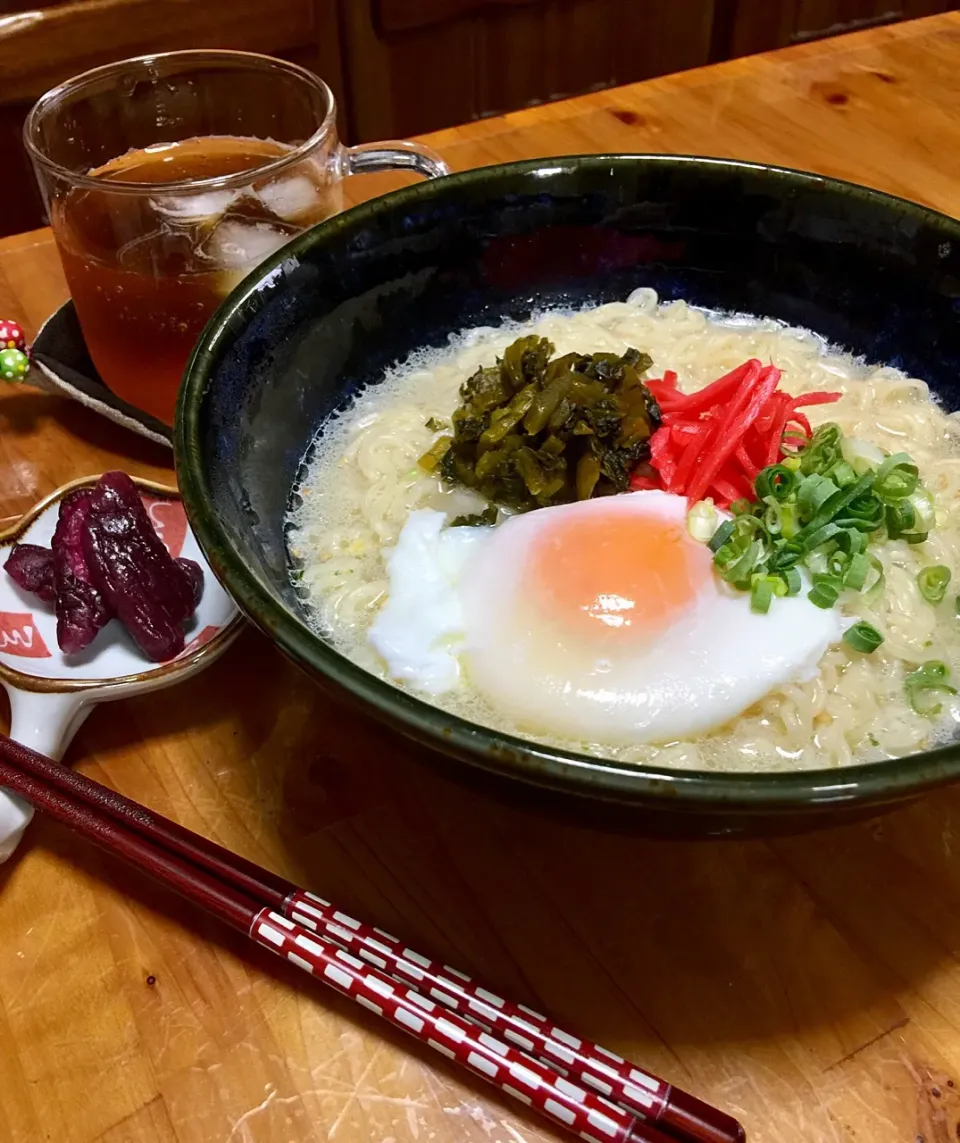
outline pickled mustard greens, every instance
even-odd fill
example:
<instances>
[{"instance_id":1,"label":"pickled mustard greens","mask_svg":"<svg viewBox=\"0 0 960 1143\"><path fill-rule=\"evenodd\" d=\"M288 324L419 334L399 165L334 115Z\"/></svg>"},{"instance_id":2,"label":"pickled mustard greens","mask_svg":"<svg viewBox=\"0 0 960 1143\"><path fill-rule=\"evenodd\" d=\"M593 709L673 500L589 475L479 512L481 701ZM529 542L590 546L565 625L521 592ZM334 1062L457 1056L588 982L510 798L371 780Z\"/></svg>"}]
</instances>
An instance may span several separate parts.
<instances>
[{"instance_id":1,"label":"pickled mustard greens","mask_svg":"<svg viewBox=\"0 0 960 1143\"><path fill-rule=\"evenodd\" d=\"M553 359L554 347L548 339L531 335L514 340L494 366L479 368L460 388L461 403L452 415L452 435L441 436L420 459L420 468L440 476L446 482L471 488L492 503L522 511L628 490L631 472L649 457L649 439L660 423L660 407L642 380L653 359L631 347L622 355L569 353ZM455 524L489 523L483 513L475 518L460 518Z\"/></svg>"}]
</instances>

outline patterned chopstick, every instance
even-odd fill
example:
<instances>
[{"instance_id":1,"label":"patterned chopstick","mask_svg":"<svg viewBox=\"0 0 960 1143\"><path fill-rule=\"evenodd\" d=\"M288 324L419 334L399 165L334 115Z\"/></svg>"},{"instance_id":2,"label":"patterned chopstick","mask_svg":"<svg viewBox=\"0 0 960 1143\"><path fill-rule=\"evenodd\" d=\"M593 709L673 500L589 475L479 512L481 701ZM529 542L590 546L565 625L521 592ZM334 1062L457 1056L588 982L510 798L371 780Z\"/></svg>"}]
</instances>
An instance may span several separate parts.
<instances>
[{"instance_id":1,"label":"patterned chopstick","mask_svg":"<svg viewBox=\"0 0 960 1143\"><path fill-rule=\"evenodd\" d=\"M556 1121L567 1127L570 1109L556 1094L571 1100L584 1083L600 1093L587 1108L633 1134L603 1136L607 1139L631 1139L636 1143L668 1141L655 1123L671 1132L670 1138L702 1143L743 1143L743 1127L733 1118L599 1046L566 1033L534 1010L502 999L459 971L420 955L386 932L359 922L317 895L307 892L202 837L0 734L0 786L12 772L11 786L58 819L152 873L261 943L315 974L317 967L302 951L333 958L333 967L362 974L347 990L367 1007L381 1008L387 1019L394 1019L393 1001L387 1006L365 992L369 986L380 996L398 996L401 1011L416 1005L415 1018L447 1028L454 1019L468 1029L470 1039L444 1044L446 1055L466 1063L455 1044L470 1043L465 1052L482 1058L489 1051L537 1075L540 1068L550 1077L548 1099L566 1109ZM503 1064L498 1076L511 1096L520 1089L506 1080ZM327 959L323 960L323 980L335 984ZM399 1016L397 1026L415 1035L409 1019ZM260 922L267 922L272 938L254 932ZM436 1048L442 1040L428 1031L422 1038ZM545 1112L528 1092L520 1092L530 1104ZM489 1066L472 1068L489 1079ZM277 933L294 933L277 943ZM437 1003L446 1011L436 1015ZM436 1013L429 1022L423 1014Z\"/></svg>"},{"instance_id":2,"label":"patterned chopstick","mask_svg":"<svg viewBox=\"0 0 960 1143\"><path fill-rule=\"evenodd\" d=\"M507 1000L481 986L461 971L420 955L387 932L350 917L316 894L297 889L286 900L281 911L290 919L329 938L350 953L394 977L413 984L448 1009L461 1011L469 1020L518 1047L547 1061L552 1068L593 1088L617 1104L652 1123L658 1122L701 1143L733 1143L744 1138L742 1128L735 1119L643 1070L604 1047L571 1035L531 1008Z\"/></svg>"},{"instance_id":3,"label":"patterned chopstick","mask_svg":"<svg viewBox=\"0 0 960 1143\"><path fill-rule=\"evenodd\" d=\"M261 907L248 895L160 845L156 840L105 813L97 799L104 788L77 774L73 779L85 786L83 799L45 782L33 769L20 769L26 749L0 735L0 785L25 797L38 809L169 886L268 949L369 1008L399 1028L450 1058L565 1129L573 1130L590 1143L671 1143L669 1137L617 1106L570 1083L542 1062L532 1059L426 998L413 988L401 985L343 950L271 909Z\"/></svg>"},{"instance_id":4,"label":"patterned chopstick","mask_svg":"<svg viewBox=\"0 0 960 1143\"><path fill-rule=\"evenodd\" d=\"M403 984L285 916L264 908L253 921L249 935L258 943L319 978L451 1060L459 1063L509 1095L592 1143L676 1143L675 1137L669 1137L627 1110L570 1081L541 1060L529 1056L408 985Z\"/></svg>"}]
</instances>

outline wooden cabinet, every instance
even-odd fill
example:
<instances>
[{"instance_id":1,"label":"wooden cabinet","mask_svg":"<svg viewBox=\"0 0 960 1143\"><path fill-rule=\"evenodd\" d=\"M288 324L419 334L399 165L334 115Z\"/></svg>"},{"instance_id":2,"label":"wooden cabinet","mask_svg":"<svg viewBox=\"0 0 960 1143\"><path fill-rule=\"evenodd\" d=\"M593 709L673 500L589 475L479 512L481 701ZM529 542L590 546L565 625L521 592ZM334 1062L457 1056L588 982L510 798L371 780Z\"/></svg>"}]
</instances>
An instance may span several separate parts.
<instances>
[{"instance_id":1,"label":"wooden cabinet","mask_svg":"<svg viewBox=\"0 0 960 1143\"><path fill-rule=\"evenodd\" d=\"M844 33L862 28L940 13L958 8L960 4L951 0L720 0L714 34L714 50L717 58L728 58L764 51L798 42Z\"/></svg>"},{"instance_id":2,"label":"wooden cabinet","mask_svg":"<svg viewBox=\"0 0 960 1143\"><path fill-rule=\"evenodd\" d=\"M960 0L339 0L348 123L357 140L415 133L605 86L634 81L711 62L878 24L928 15L960 7Z\"/></svg>"},{"instance_id":3,"label":"wooden cabinet","mask_svg":"<svg viewBox=\"0 0 960 1143\"><path fill-rule=\"evenodd\" d=\"M519 0L344 0L340 7L349 122L354 136L363 140L428 130L581 92L705 64L709 57L716 0Z\"/></svg>"},{"instance_id":4,"label":"wooden cabinet","mask_svg":"<svg viewBox=\"0 0 960 1143\"><path fill-rule=\"evenodd\" d=\"M4 156L4 179L0 193L0 235L42 223L39 201L19 138L25 110L47 88L87 68L126 56L189 47L236 48L283 56L316 70L332 85L341 107L341 132L353 142L410 135L576 93L629 82L863 26L926 15L960 7L960 0L32 0L0 0L0 147Z\"/></svg>"}]
</instances>

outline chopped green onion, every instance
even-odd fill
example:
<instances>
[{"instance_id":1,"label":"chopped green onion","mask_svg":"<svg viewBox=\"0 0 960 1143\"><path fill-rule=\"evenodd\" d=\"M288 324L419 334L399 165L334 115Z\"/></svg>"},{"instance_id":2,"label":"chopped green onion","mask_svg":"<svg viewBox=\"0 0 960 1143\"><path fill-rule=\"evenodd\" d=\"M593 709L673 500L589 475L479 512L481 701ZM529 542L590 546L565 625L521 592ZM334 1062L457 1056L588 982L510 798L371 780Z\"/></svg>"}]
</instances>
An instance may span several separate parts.
<instances>
[{"instance_id":1,"label":"chopped green onion","mask_svg":"<svg viewBox=\"0 0 960 1143\"><path fill-rule=\"evenodd\" d=\"M827 553L825 549L820 549L807 553L804 560L805 565L811 574L824 574L829 572L829 562Z\"/></svg>"},{"instance_id":2,"label":"chopped green onion","mask_svg":"<svg viewBox=\"0 0 960 1143\"><path fill-rule=\"evenodd\" d=\"M709 543L717 529L717 521L718 515L712 499L708 498L695 504L688 512L686 521L689 534L696 540L704 544Z\"/></svg>"},{"instance_id":3,"label":"chopped green onion","mask_svg":"<svg viewBox=\"0 0 960 1143\"><path fill-rule=\"evenodd\" d=\"M826 573L844 582L850 561L850 556L839 547L826 555Z\"/></svg>"},{"instance_id":4,"label":"chopped green onion","mask_svg":"<svg viewBox=\"0 0 960 1143\"><path fill-rule=\"evenodd\" d=\"M927 495L915 494L886 509L886 525L889 538L893 540L902 538L909 544L921 543L926 539L934 517L932 498L928 500Z\"/></svg>"},{"instance_id":5,"label":"chopped green onion","mask_svg":"<svg viewBox=\"0 0 960 1143\"><path fill-rule=\"evenodd\" d=\"M794 565L781 570L780 574L787 588L787 595L794 595L799 594L802 586L802 582L800 574Z\"/></svg>"},{"instance_id":6,"label":"chopped green onion","mask_svg":"<svg viewBox=\"0 0 960 1143\"><path fill-rule=\"evenodd\" d=\"M796 504L792 502L779 503L781 534L787 541L792 540L796 535L800 527L800 523L798 511Z\"/></svg>"},{"instance_id":7,"label":"chopped green onion","mask_svg":"<svg viewBox=\"0 0 960 1143\"><path fill-rule=\"evenodd\" d=\"M793 541L782 544L772 552L769 561L772 569L779 571L792 567L799 563L804 554L802 548Z\"/></svg>"},{"instance_id":8,"label":"chopped green onion","mask_svg":"<svg viewBox=\"0 0 960 1143\"><path fill-rule=\"evenodd\" d=\"M865 534L879 530L883 526L885 518L885 508L883 502L871 491L870 491L856 497L843 510L843 515L837 517L836 522L845 528L854 529Z\"/></svg>"},{"instance_id":9,"label":"chopped green onion","mask_svg":"<svg viewBox=\"0 0 960 1143\"><path fill-rule=\"evenodd\" d=\"M814 432L809 442L800 455L800 471L805 475L824 473L841 459L841 443L843 434L839 426L828 422L818 427Z\"/></svg>"},{"instance_id":10,"label":"chopped green onion","mask_svg":"<svg viewBox=\"0 0 960 1143\"><path fill-rule=\"evenodd\" d=\"M921 569L916 578L918 587L925 600L932 604L940 603L944 597L951 578L951 570L943 565L935 565Z\"/></svg>"},{"instance_id":11,"label":"chopped green onion","mask_svg":"<svg viewBox=\"0 0 960 1143\"><path fill-rule=\"evenodd\" d=\"M878 469L883 462L884 456L883 451L870 442L852 437L845 437L841 443L841 453L845 461L849 463L856 473L860 475L871 469Z\"/></svg>"},{"instance_id":12,"label":"chopped green onion","mask_svg":"<svg viewBox=\"0 0 960 1143\"><path fill-rule=\"evenodd\" d=\"M751 610L757 613L764 614L768 613L773 594L766 576L755 577L751 592Z\"/></svg>"},{"instance_id":13,"label":"chopped green onion","mask_svg":"<svg viewBox=\"0 0 960 1143\"><path fill-rule=\"evenodd\" d=\"M853 650L867 654L872 653L883 641L883 635L871 624L864 622L858 622L847 628L843 636L843 641L849 645Z\"/></svg>"},{"instance_id":14,"label":"chopped green onion","mask_svg":"<svg viewBox=\"0 0 960 1143\"><path fill-rule=\"evenodd\" d=\"M709 549L715 553L724 545L725 545L733 533L734 527L733 521L728 520L720 525L708 543Z\"/></svg>"},{"instance_id":15,"label":"chopped green onion","mask_svg":"<svg viewBox=\"0 0 960 1143\"><path fill-rule=\"evenodd\" d=\"M843 528L837 537L836 541L841 551L850 557L866 551L868 540L866 534L854 528Z\"/></svg>"},{"instance_id":16,"label":"chopped green onion","mask_svg":"<svg viewBox=\"0 0 960 1143\"><path fill-rule=\"evenodd\" d=\"M751 575L761 559L762 549L760 542L755 540L750 542L742 552L733 551L727 559L722 561L724 578L735 585L748 582ZM716 561L724 552L724 548L715 557Z\"/></svg>"},{"instance_id":17,"label":"chopped green onion","mask_svg":"<svg viewBox=\"0 0 960 1143\"><path fill-rule=\"evenodd\" d=\"M821 547L826 543L841 534L843 530L836 523L826 523L810 534L805 528L800 535L807 534L802 545L806 551L812 551Z\"/></svg>"},{"instance_id":18,"label":"chopped green onion","mask_svg":"<svg viewBox=\"0 0 960 1143\"><path fill-rule=\"evenodd\" d=\"M783 502L792 494L798 483L795 473L783 465L770 465L762 470L756 478L755 485L756 493L759 499L764 500L770 497L779 502Z\"/></svg>"},{"instance_id":19,"label":"chopped green onion","mask_svg":"<svg viewBox=\"0 0 960 1143\"><path fill-rule=\"evenodd\" d=\"M766 612L777 595L801 593L808 572L811 582L806 596L821 609L835 606L844 590L861 592L866 602L874 603L885 589L884 567L872 548L888 539L922 544L935 522L934 498L921 483L917 467L905 452L887 456L872 443L845 437L839 426L829 422L817 428L809 442L778 463L762 468L754 481L754 500L737 500L730 506L733 517L716 528L708 542L719 576L738 589L750 592L753 610ZM944 596L949 580L940 583L942 573L929 570L918 579L920 590ZM695 505L688 518L691 534L706 534L708 526L693 525L703 509Z\"/></svg>"},{"instance_id":20,"label":"chopped green onion","mask_svg":"<svg viewBox=\"0 0 960 1143\"><path fill-rule=\"evenodd\" d=\"M855 483L857 479L857 474L851 466L845 460L841 460L832 466L828 474L837 486L841 488L846 487Z\"/></svg>"},{"instance_id":21,"label":"chopped green onion","mask_svg":"<svg viewBox=\"0 0 960 1143\"><path fill-rule=\"evenodd\" d=\"M801 530L797 538L803 541L807 535L811 535L840 515L840 513L870 489L874 480L873 473L868 473L858 479L856 483L844 489L837 489L825 500L820 503L813 517Z\"/></svg>"},{"instance_id":22,"label":"chopped green onion","mask_svg":"<svg viewBox=\"0 0 960 1143\"><path fill-rule=\"evenodd\" d=\"M822 504L826 502L839 488L827 477L818 474L814 474L803 479L799 484L797 500L800 513L805 516L810 517L814 516Z\"/></svg>"},{"instance_id":23,"label":"chopped green onion","mask_svg":"<svg viewBox=\"0 0 960 1143\"><path fill-rule=\"evenodd\" d=\"M907 698L915 712L926 717L935 717L942 712L942 703L935 700L933 696L936 692L956 694L956 689L947 682L950 677L950 668L942 661L932 660L925 663L907 675L904 681L904 687Z\"/></svg>"},{"instance_id":24,"label":"chopped green onion","mask_svg":"<svg viewBox=\"0 0 960 1143\"><path fill-rule=\"evenodd\" d=\"M869 557L864 552L859 552L851 557L844 576L844 586L855 591L861 591L864 586L871 565Z\"/></svg>"},{"instance_id":25,"label":"chopped green onion","mask_svg":"<svg viewBox=\"0 0 960 1143\"><path fill-rule=\"evenodd\" d=\"M885 521L887 533L890 540L898 539L912 528L915 512L908 500L901 507L887 507L885 513Z\"/></svg>"},{"instance_id":26,"label":"chopped green onion","mask_svg":"<svg viewBox=\"0 0 960 1143\"><path fill-rule=\"evenodd\" d=\"M935 526L935 514L933 496L927 488L919 488L907 498L905 503L910 505L914 515L913 529L917 531L928 532Z\"/></svg>"},{"instance_id":27,"label":"chopped green onion","mask_svg":"<svg viewBox=\"0 0 960 1143\"><path fill-rule=\"evenodd\" d=\"M762 518L763 522L771 536L778 536L783 534L783 514L779 503L772 495L763 499L764 508Z\"/></svg>"},{"instance_id":28,"label":"chopped green onion","mask_svg":"<svg viewBox=\"0 0 960 1143\"><path fill-rule=\"evenodd\" d=\"M773 598L774 594L781 594L774 591L774 584L779 583L782 587L782 581L771 576L760 574L754 574L751 581L751 609L755 612L763 614L767 613Z\"/></svg>"},{"instance_id":29,"label":"chopped green onion","mask_svg":"<svg viewBox=\"0 0 960 1143\"><path fill-rule=\"evenodd\" d=\"M823 609L829 609L837 602L842 584L836 577L828 575L814 575L813 580L813 585L807 597L810 602Z\"/></svg>"},{"instance_id":30,"label":"chopped green onion","mask_svg":"<svg viewBox=\"0 0 960 1143\"><path fill-rule=\"evenodd\" d=\"M874 491L885 503L893 504L906 499L915 491L919 482L919 471L906 453L899 453L886 457L876 472Z\"/></svg>"}]
</instances>

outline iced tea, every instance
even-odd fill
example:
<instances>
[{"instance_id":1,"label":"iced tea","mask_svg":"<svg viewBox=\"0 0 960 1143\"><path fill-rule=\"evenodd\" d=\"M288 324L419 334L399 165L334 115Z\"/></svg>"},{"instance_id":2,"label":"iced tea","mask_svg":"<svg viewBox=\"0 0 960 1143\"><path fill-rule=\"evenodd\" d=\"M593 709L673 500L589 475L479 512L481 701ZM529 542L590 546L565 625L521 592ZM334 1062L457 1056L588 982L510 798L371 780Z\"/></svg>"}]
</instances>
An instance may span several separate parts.
<instances>
[{"instance_id":1,"label":"iced tea","mask_svg":"<svg viewBox=\"0 0 960 1143\"><path fill-rule=\"evenodd\" d=\"M181 374L193 346L216 306L237 282L290 237L341 209L342 181L350 175L395 169L430 178L449 173L444 162L424 145L403 140L344 147L338 138L336 105L330 88L315 74L291 62L250 53L204 49L150 55L105 65L73 78L43 95L27 115L23 136L54 231L84 337L103 380L116 394L170 425Z\"/></svg>"},{"instance_id":2,"label":"iced tea","mask_svg":"<svg viewBox=\"0 0 960 1143\"><path fill-rule=\"evenodd\" d=\"M340 209L339 188L312 157L234 189L164 192L164 185L254 171L294 149L278 142L249 138L209 136L150 146L124 154L87 173L104 182L103 190L78 185L52 204L51 216L66 276L90 353L104 381L118 396L170 425L185 362L211 313L244 275L296 234ZM155 186L149 194L123 194L109 191L111 180Z\"/></svg>"}]
</instances>

